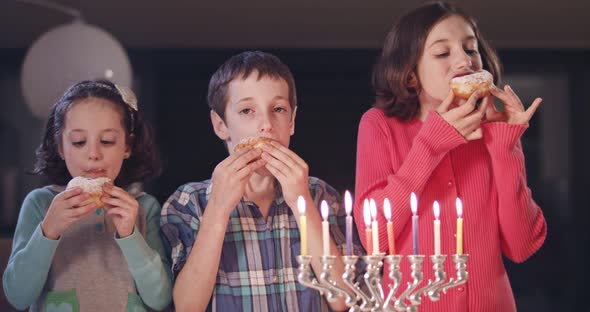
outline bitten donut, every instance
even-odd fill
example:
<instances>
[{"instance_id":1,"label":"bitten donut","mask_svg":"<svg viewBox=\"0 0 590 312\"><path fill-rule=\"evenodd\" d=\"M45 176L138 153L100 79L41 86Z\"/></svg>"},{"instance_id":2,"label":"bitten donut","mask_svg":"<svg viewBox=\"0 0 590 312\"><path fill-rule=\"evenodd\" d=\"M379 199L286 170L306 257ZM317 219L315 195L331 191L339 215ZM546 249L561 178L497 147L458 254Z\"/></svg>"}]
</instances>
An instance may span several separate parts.
<instances>
[{"instance_id":1,"label":"bitten donut","mask_svg":"<svg viewBox=\"0 0 590 312\"><path fill-rule=\"evenodd\" d=\"M72 179L67 185L66 189L70 189L76 187L80 187L84 193L88 193L91 197L90 201L91 200L95 202L98 207L103 207L104 203L99 199L104 195L103 188L104 183L110 183L112 180L106 177L101 177L93 179L79 176Z\"/></svg>"},{"instance_id":2,"label":"bitten donut","mask_svg":"<svg viewBox=\"0 0 590 312\"><path fill-rule=\"evenodd\" d=\"M464 99L468 99L476 90L480 90L482 93L482 97L488 95L493 85L493 76L487 71L484 70L468 75L456 77L451 80L451 87L455 95L459 97Z\"/></svg>"},{"instance_id":3,"label":"bitten donut","mask_svg":"<svg viewBox=\"0 0 590 312\"><path fill-rule=\"evenodd\" d=\"M269 138L263 137L249 137L241 140L240 141L234 148L234 152L236 152L241 149L247 147L258 148L265 144L270 144L273 140Z\"/></svg>"}]
</instances>

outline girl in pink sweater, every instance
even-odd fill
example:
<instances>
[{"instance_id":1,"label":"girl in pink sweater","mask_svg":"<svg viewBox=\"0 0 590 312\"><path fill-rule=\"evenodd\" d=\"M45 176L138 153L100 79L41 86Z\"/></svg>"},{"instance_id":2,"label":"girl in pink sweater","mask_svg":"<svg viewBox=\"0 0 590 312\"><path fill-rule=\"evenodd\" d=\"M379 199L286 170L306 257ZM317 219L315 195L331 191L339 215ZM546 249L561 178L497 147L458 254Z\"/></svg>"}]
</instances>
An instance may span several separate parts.
<instances>
[{"instance_id":1,"label":"girl in pink sweater","mask_svg":"<svg viewBox=\"0 0 590 312\"><path fill-rule=\"evenodd\" d=\"M380 59L373 72L373 84L376 94L376 103L362 117L359 128L357 150L355 220L364 243L363 200L373 198L381 209L385 197L392 202L396 254L413 255L410 195L414 191L418 197L418 254L434 255L433 202L438 201L441 207L441 253L448 256L444 266L448 276L455 273L450 255L455 254L456 211L455 202L458 197L463 201L464 234L463 249L469 256L468 267L469 279L466 284L450 289L437 303L424 299L419 311L496 311L507 312L516 310L513 294L502 260L503 255L515 262L523 262L540 248L546 236L546 224L541 210L535 202L527 185L524 158L520 138L528 126L529 121L542 101L538 98L527 109L508 84L502 89L494 87L488 96L477 92L467 100L458 99L450 89L450 79L485 69L493 75L495 85L501 77L498 57L482 36L473 19L460 10L446 3L434 3L416 9L401 18L387 36ZM380 251L389 253L383 211L378 209ZM434 279L428 256L423 263L424 280ZM410 280L409 262L404 258L401 265L404 281ZM385 268L383 288L388 291L390 282Z\"/></svg>"}]
</instances>

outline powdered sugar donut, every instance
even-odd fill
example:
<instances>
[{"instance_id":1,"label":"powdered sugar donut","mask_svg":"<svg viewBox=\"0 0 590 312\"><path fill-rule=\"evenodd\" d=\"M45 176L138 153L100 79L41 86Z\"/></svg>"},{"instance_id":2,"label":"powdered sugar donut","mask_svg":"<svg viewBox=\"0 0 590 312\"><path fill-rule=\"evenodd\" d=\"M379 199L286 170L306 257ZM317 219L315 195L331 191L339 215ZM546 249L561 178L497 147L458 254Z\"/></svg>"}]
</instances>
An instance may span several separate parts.
<instances>
[{"instance_id":1,"label":"powdered sugar donut","mask_svg":"<svg viewBox=\"0 0 590 312\"><path fill-rule=\"evenodd\" d=\"M88 193L91 197L91 200L95 202L98 207L103 207L104 203L99 199L104 195L103 188L104 183L110 183L112 179L105 177L101 177L93 179L79 176L72 179L67 185L66 189L72 189L70 188L80 187L84 193Z\"/></svg>"},{"instance_id":2,"label":"powdered sugar donut","mask_svg":"<svg viewBox=\"0 0 590 312\"><path fill-rule=\"evenodd\" d=\"M234 148L234 152L236 152L241 149L247 147L259 148L260 147L265 144L270 144L273 140L269 138L265 137L248 137L241 140L240 141Z\"/></svg>"},{"instance_id":3,"label":"powdered sugar donut","mask_svg":"<svg viewBox=\"0 0 590 312\"><path fill-rule=\"evenodd\" d=\"M451 81L451 87L455 95L459 97L464 99L468 99L476 90L480 90L482 93L482 97L487 96L489 93L493 85L493 78L492 74L487 71L483 70L469 75L467 75L453 78Z\"/></svg>"}]
</instances>

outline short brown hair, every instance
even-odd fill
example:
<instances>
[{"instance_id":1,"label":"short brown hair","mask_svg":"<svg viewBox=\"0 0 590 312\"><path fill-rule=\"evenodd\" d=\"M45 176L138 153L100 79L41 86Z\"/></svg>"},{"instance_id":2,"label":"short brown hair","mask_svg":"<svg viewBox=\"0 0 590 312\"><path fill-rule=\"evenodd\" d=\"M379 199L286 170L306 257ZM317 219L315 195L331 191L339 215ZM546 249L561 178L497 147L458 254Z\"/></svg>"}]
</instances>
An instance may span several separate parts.
<instances>
[{"instance_id":1,"label":"short brown hair","mask_svg":"<svg viewBox=\"0 0 590 312\"><path fill-rule=\"evenodd\" d=\"M400 20L390 31L385 40L382 52L374 68L372 76L372 82L376 98L374 106L383 110L387 116L408 120L416 116L419 111L419 102L418 97L419 87L413 87L409 85L411 76L416 70L417 64L423 52L426 39L432 28L439 22L451 16L461 16L472 28L479 45L484 69L488 70L493 75L495 85L500 81L501 67L498 56L481 34L474 19L459 8L445 2L435 2L418 8L404 15Z\"/></svg>"},{"instance_id":2,"label":"short brown hair","mask_svg":"<svg viewBox=\"0 0 590 312\"><path fill-rule=\"evenodd\" d=\"M289 103L293 111L297 104L295 83L291 72L287 66L277 57L269 53L258 51L246 51L233 56L220 66L210 79L207 98L210 109L214 111L224 120L225 110L227 103L228 86L230 82L238 78L245 79L255 72L257 73L259 79L266 77L285 80L289 88Z\"/></svg>"}]
</instances>

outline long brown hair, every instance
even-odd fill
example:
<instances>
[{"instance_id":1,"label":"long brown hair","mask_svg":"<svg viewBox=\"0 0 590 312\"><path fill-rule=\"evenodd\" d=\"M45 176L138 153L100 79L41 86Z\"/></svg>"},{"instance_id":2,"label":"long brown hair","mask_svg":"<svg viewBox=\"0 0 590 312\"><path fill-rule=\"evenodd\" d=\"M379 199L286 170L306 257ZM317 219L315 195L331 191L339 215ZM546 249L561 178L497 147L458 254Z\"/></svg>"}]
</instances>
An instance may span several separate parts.
<instances>
[{"instance_id":1,"label":"long brown hair","mask_svg":"<svg viewBox=\"0 0 590 312\"><path fill-rule=\"evenodd\" d=\"M376 98L373 106L384 110L387 116L408 120L416 116L419 111L419 103L418 96L420 85L410 84L412 74L416 72L417 63L423 52L426 39L432 28L439 22L451 16L460 16L471 26L477 39L484 69L488 70L493 75L495 85L500 81L501 67L498 56L481 34L474 19L459 8L445 2L435 2L418 8L404 15L400 20L390 31L385 40L382 52L374 68L372 76L372 82Z\"/></svg>"}]
</instances>

